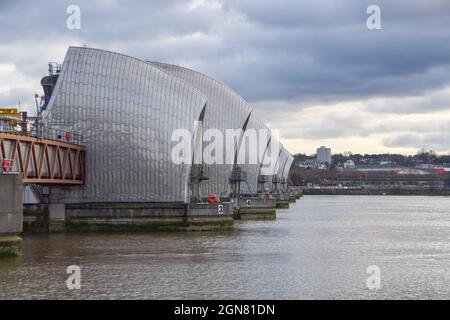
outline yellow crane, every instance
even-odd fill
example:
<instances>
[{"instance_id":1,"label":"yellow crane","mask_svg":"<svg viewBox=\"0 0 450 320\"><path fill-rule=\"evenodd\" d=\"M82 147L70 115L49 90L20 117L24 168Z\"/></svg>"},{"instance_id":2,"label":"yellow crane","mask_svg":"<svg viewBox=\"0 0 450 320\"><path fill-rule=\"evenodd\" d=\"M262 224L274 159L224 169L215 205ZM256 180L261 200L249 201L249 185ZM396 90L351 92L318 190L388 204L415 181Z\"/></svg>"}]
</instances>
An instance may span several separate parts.
<instances>
[{"instance_id":1,"label":"yellow crane","mask_svg":"<svg viewBox=\"0 0 450 320\"><path fill-rule=\"evenodd\" d=\"M16 108L0 108L0 115L6 115L20 117L20 113L18 109Z\"/></svg>"},{"instance_id":2,"label":"yellow crane","mask_svg":"<svg viewBox=\"0 0 450 320\"><path fill-rule=\"evenodd\" d=\"M18 109L16 108L0 108L0 122L3 122L10 126L15 127L16 127L21 117L21 115Z\"/></svg>"}]
</instances>

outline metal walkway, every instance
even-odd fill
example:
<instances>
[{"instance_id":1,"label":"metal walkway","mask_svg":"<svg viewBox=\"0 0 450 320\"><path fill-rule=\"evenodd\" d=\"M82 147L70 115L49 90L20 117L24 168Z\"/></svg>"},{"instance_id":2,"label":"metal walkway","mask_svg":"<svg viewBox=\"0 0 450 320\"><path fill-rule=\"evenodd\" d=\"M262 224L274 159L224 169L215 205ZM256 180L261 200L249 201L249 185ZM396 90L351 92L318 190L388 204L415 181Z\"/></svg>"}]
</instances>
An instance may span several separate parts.
<instances>
[{"instance_id":1,"label":"metal walkway","mask_svg":"<svg viewBox=\"0 0 450 320\"><path fill-rule=\"evenodd\" d=\"M23 183L28 184L57 185L80 185L84 183L85 173L85 149L82 145L68 143L56 140L48 139L8 132L0 132L0 172L6 173L11 172L21 172L23 176Z\"/></svg>"}]
</instances>

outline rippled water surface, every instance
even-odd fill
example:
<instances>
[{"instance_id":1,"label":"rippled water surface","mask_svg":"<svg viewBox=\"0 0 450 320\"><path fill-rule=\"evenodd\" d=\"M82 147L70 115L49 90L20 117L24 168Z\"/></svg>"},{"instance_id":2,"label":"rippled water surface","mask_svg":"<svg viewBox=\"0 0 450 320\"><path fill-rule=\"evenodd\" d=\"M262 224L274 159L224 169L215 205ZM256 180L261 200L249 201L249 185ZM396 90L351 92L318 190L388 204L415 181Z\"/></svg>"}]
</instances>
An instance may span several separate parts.
<instances>
[{"instance_id":1,"label":"rippled water surface","mask_svg":"<svg viewBox=\"0 0 450 320\"><path fill-rule=\"evenodd\" d=\"M24 257L17 259L0 260L0 299L38 298L67 299L73 298L179 299L300 299L332 298L409 299L450 299L450 198L439 197L341 196L306 196L286 210L278 210L277 221L237 222L235 232L223 233L100 234L24 235ZM66 285L66 268L70 265L81 266L82 290L67 290ZM366 281L369 276L365 271L369 265L377 265L381 271L381 289L367 290Z\"/></svg>"}]
</instances>

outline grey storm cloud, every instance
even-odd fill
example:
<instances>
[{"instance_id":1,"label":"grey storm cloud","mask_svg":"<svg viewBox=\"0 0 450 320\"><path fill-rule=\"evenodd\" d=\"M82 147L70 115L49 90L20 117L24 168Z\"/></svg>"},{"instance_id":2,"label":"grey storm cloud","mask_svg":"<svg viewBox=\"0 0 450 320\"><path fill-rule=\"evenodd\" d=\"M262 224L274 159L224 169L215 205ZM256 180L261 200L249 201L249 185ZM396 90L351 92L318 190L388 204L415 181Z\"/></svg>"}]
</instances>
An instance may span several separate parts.
<instances>
[{"instance_id":1,"label":"grey storm cloud","mask_svg":"<svg viewBox=\"0 0 450 320\"><path fill-rule=\"evenodd\" d=\"M408 1L378 1L382 14L382 30L371 31L366 28L366 7L373 2L357 0L338 3L330 0L309 1L287 0L267 2L255 1L224 1L219 11L198 6L186 12L186 1L77 1L82 11L82 30L72 31L65 28L66 8L75 1L44 1L38 3L25 1L3 2L0 13L2 28L0 38L3 42L21 39L39 39L43 46L57 38L76 38L89 44L111 47L118 46L128 54L144 58L166 60L173 63L186 62L200 68L227 83L252 102L270 99L306 99L321 100L348 99L378 95L399 95L417 93L430 88L447 84L450 80L450 27L450 5L448 1L429 1L426 6ZM204 38L175 42L159 41L164 38L189 36L196 33L205 34ZM437 68L445 69L440 73L432 73Z\"/></svg>"},{"instance_id":2,"label":"grey storm cloud","mask_svg":"<svg viewBox=\"0 0 450 320\"><path fill-rule=\"evenodd\" d=\"M0 63L13 63L19 72L38 82L46 70L46 61L56 59L63 60L65 49L70 45L83 45L116 51L136 57L182 65L199 70L229 85L263 112L268 119L275 113L281 114L278 125L289 119L289 114L316 105L328 105L333 109L340 102L367 101L360 114L321 119L320 128L291 129L284 135L291 138L297 135L320 138L371 134L376 128L367 128L365 117L388 113L408 114L433 112L450 110L446 94L438 93L450 86L450 2L445 0L417 1L400 0L396 1L382 0L375 2L381 9L382 30L368 30L366 26L367 7L375 1L355 0L342 1L324 0L307 1L291 0L263 1L255 0L208 0L178 1L174 0L130 1L121 0L15 1L0 0ZM81 7L82 23L81 30L67 30L66 25L66 8L73 3ZM19 98L15 95L23 92L22 88L4 93L0 90L0 97L12 101ZM393 146L398 143L386 143Z\"/></svg>"}]
</instances>

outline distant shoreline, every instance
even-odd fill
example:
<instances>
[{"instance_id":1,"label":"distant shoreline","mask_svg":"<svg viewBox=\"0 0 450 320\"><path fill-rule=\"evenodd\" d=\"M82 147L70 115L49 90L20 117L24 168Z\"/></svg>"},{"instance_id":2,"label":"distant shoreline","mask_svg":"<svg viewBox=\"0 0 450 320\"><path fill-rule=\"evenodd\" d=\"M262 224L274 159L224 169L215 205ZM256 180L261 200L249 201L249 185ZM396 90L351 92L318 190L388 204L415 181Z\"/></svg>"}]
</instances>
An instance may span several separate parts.
<instances>
[{"instance_id":1,"label":"distant shoreline","mask_svg":"<svg viewBox=\"0 0 450 320\"><path fill-rule=\"evenodd\" d=\"M368 189L364 190L334 189L303 189L303 195L393 195L416 196L450 196L450 190L395 190L370 190Z\"/></svg>"}]
</instances>

